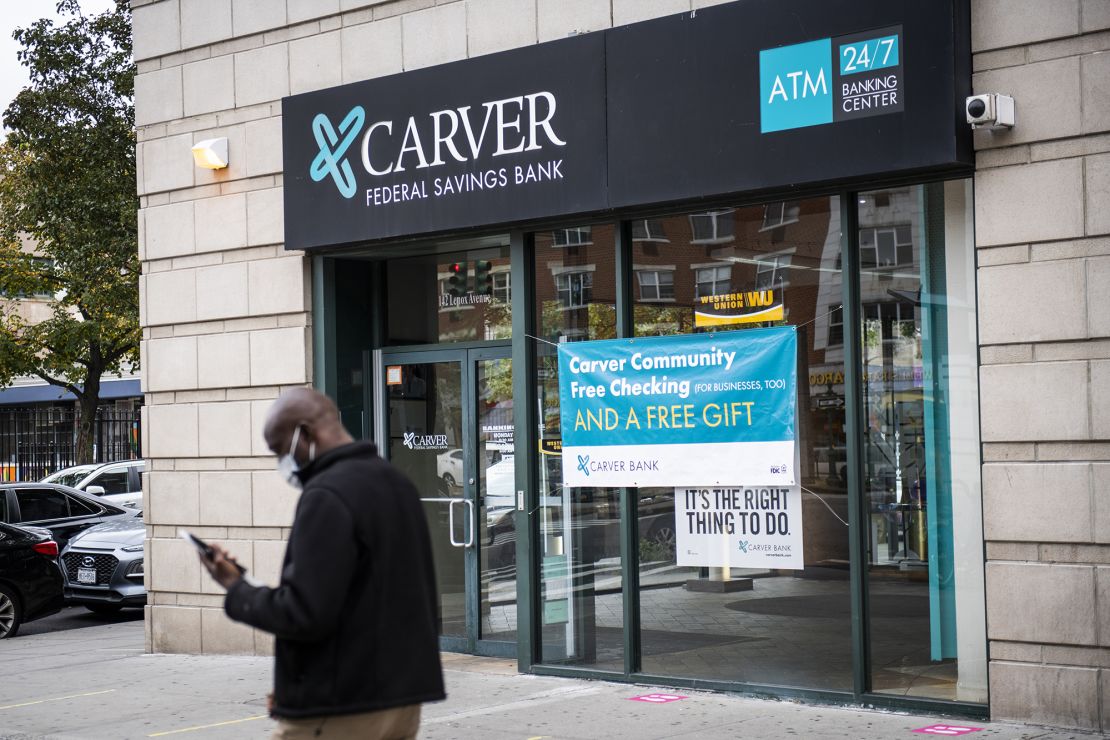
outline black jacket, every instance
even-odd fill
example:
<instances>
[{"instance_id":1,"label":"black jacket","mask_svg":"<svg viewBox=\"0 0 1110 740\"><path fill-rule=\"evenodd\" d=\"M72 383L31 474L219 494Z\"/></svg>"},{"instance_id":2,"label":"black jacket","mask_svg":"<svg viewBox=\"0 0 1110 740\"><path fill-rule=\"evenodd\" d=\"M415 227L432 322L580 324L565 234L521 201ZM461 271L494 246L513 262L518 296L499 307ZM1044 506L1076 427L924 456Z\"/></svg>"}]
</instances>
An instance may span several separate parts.
<instances>
[{"instance_id":1,"label":"black jacket","mask_svg":"<svg viewBox=\"0 0 1110 740\"><path fill-rule=\"evenodd\" d=\"M366 712L445 698L438 646L437 599L429 532L417 490L406 477L376 454L374 444L357 442L327 452L299 473L305 488L299 500L278 588L256 587L241 581L232 586L225 601L225 610L232 619L276 635L274 716L294 718Z\"/></svg>"}]
</instances>

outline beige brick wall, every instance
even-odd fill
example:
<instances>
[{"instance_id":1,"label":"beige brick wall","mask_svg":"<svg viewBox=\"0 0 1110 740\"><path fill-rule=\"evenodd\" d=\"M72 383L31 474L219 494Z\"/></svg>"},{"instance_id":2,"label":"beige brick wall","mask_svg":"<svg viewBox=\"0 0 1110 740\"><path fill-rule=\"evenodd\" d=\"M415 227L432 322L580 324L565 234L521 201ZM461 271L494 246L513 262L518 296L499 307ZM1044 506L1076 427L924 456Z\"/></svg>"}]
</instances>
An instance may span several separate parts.
<instances>
[{"instance_id":1,"label":"beige brick wall","mask_svg":"<svg viewBox=\"0 0 1110 740\"><path fill-rule=\"evenodd\" d=\"M978 259L984 511L991 702L992 716L1110 732L1110 718L1099 711L1100 697L1110 696L1110 463L1110 315L1105 298L1110 285L1110 195L1110 4L1104 0L971 0L975 92L999 92L1015 96L1018 123L1011 132L976 132L977 164L975 210Z\"/></svg>"},{"instance_id":2,"label":"beige brick wall","mask_svg":"<svg viewBox=\"0 0 1110 740\"><path fill-rule=\"evenodd\" d=\"M133 0L136 100L140 249L143 266L140 293L143 333L144 445L150 465L145 481L149 535L148 649L161 652L268 653L272 641L231 623L221 614L219 593L202 574L194 556L177 536L180 527L229 545L262 579L275 582L297 495L272 472L274 463L260 437L267 406L282 388L312 383L310 263L302 254L283 249L281 123L281 97L530 44L717 3L722 0L156 0ZM218 172L194 168L189 149L196 141L228 137L230 166Z\"/></svg>"}]
</instances>

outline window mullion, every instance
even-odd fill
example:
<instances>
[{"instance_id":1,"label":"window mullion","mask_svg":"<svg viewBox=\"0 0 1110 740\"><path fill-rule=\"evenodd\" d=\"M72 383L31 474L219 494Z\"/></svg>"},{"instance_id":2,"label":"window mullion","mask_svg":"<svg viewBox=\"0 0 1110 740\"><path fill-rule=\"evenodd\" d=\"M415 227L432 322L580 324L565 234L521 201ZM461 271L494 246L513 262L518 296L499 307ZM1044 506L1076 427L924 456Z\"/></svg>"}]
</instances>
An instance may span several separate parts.
<instances>
[{"instance_id":1,"label":"window mullion","mask_svg":"<svg viewBox=\"0 0 1110 740\"><path fill-rule=\"evenodd\" d=\"M844 345L845 436L848 479L848 494L850 581L852 616L851 622L853 653L853 690L858 697L870 690L870 648L867 613L867 530L863 500L862 464L863 456L862 433L863 411L861 392L861 359L862 325L860 293L860 254L857 204L859 195L854 192L842 193L840 200L841 244L843 269L842 288L842 314Z\"/></svg>"}]
</instances>

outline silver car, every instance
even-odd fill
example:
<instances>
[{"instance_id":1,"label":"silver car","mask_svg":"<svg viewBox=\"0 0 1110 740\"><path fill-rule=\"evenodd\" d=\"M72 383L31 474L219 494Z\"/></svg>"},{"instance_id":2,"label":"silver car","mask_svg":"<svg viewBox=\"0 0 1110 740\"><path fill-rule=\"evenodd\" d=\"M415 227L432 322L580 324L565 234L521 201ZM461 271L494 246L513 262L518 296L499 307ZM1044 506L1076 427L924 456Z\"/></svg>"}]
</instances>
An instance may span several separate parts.
<instances>
[{"instance_id":1,"label":"silver car","mask_svg":"<svg viewBox=\"0 0 1110 740\"><path fill-rule=\"evenodd\" d=\"M77 489L98 497L114 505L132 508L142 508L142 488L141 475L145 469L145 460L129 460L99 465L72 486Z\"/></svg>"},{"instance_id":2,"label":"silver car","mask_svg":"<svg viewBox=\"0 0 1110 740\"><path fill-rule=\"evenodd\" d=\"M70 487L73 487L90 473L101 466L97 464L83 464L62 469L40 480L41 483L53 483Z\"/></svg>"},{"instance_id":3,"label":"silver car","mask_svg":"<svg viewBox=\"0 0 1110 740\"><path fill-rule=\"evenodd\" d=\"M65 595L67 603L83 605L94 613L113 613L125 607L141 607L147 602L144 584L144 539L146 532L141 511L132 516L124 517L90 528L71 540L61 555L61 564L65 579Z\"/></svg>"}]
</instances>

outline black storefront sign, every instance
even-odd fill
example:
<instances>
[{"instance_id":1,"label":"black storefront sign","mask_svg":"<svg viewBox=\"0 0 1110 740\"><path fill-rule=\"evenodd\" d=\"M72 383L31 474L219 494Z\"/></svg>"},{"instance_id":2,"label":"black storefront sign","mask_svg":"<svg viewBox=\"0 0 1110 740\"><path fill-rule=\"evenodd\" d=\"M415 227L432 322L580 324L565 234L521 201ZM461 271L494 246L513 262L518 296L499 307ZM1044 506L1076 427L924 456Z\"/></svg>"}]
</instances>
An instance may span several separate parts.
<instances>
[{"instance_id":1,"label":"black storefront sign","mask_svg":"<svg viewBox=\"0 0 1110 740\"><path fill-rule=\"evenodd\" d=\"M433 232L603 208L606 200L605 153L604 36L593 34L528 48L286 98L283 102L283 126L286 248L303 248Z\"/></svg>"},{"instance_id":2,"label":"black storefront sign","mask_svg":"<svg viewBox=\"0 0 1110 740\"><path fill-rule=\"evenodd\" d=\"M283 101L284 175L286 248L305 249L605 212L617 208L655 205L927 171L969 172L973 165L970 136L960 116L969 81L966 5L959 0L945 2L820 0L749 0L288 98Z\"/></svg>"}]
</instances>

